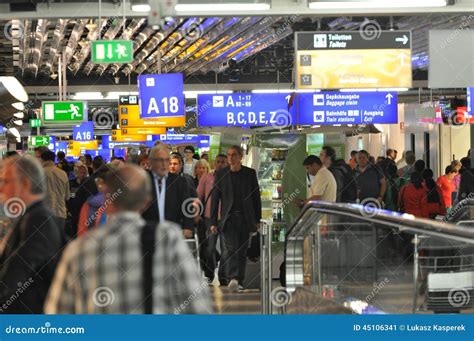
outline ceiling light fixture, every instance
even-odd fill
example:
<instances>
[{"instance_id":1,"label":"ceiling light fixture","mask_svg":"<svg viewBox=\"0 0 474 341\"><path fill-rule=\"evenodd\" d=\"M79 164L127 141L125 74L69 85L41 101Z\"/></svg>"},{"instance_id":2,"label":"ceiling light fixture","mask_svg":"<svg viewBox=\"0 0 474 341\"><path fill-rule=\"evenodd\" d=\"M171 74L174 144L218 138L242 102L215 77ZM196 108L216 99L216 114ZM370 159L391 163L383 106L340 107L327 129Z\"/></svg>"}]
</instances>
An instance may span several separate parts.
<instances>
[{"instance_id":1,"label":"ceiling light fixture","mask_svg":"<svg viewBox=\"0 0 474 341\"><path fill-rule=\"evenodd\" d=\"M72 96L72 99L77 100L98 100L103 99L103 96L101 92L77 92L76 94Z\"/></svg>"},{"instance_id":2,"label":"ceiling light fixture","mask_svg":"<svg viewBox=\"0 0 474 341\"><path fill-rule=\"evenodd\" d=\"M366 1L314 1L309 3L309 9L353 9L376 8L381 8L420 7L443 7L448 5L448 0L399 0L395 1L391 0L374 0L370 1L364 0Z\"/></svg>"},{"instance_id":3,"label":"ceiling light fixture","mask_svg":"<svg viewBox=\"0 0 474 341\"><path fill-rule=\"evenodd\" d=\"M17 102L12 104L13 108L15 108L17 110L21 111L25 110L25 107L23 103L21 102Z\"/></svg>"},{"instance_id":4,"label":"ceiling light fixture","mask_svg":"<svg viewBox=\"0 0 474 341\"><path fill-rule=\"evenodd\" d=\"M202 3L192 4L177 4L174 9L178 12L207 12L230 11L262 11L269 10L272 6L268 3Z\"/></svg>"}]
</instances>

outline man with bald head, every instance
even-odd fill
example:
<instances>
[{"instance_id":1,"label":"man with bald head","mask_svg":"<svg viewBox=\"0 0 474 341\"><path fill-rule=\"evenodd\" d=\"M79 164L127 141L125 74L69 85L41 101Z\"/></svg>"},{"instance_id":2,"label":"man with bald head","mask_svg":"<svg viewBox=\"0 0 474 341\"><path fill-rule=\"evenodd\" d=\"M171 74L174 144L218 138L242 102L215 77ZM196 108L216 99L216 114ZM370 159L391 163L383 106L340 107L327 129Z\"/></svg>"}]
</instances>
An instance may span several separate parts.
<instances>
[{"instance_id":1,"label":"man with bald head","mask_svg":"<svg viewBox=\"0 0 474 341\"><path fill-rule=\"evenodd\" d=\"M170 151L165 145L158 145L151 149L149 158L151 170L149 175L152 185L152 199L143 214L143 218L148 221L158 223L166 220L179 224L183 229L184 236L191 239L193 235L194 217L196 212L191 193L185 179L177 174L169 173L170 155Z\"/></svg>"},{"instance_id":2,"label":"man with bald head","mask_svg":"<svg viewBox=\"0 0 474 341\"><path fill-rule=\"evenodd\" d=\"M203 288L194 258L183 240L181 230L177 224L165 221L149 224L139 214L150 200L152 187L149 175L142 169L133 165L124 165L108 173L104 180L107 199L105 204L108 217L107 224L91 231L83 237L75 240L69 244L58 267L45 307L45 312L49 314L89 314L93 313L108 314L131 314L150 313L159 314L182 313L210 313L210 307L207 289Z\"/></svg>"}]
</instances>

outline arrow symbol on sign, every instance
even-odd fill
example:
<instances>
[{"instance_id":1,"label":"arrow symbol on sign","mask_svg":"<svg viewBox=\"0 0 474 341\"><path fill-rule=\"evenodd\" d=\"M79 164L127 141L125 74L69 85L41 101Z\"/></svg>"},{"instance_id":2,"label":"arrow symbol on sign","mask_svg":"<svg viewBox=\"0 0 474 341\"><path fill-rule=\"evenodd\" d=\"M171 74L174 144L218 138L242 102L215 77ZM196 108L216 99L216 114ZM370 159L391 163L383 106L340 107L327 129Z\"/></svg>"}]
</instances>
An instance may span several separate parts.
<instances>
[{"instance_id":1,"label":"arrow symbol on sign","mask_svg":"<svg viewBox=\"0 0 474 341\"><path fill-rule=\"evenodd\" d=\"M393 95L389 93L390 94L388 94L385 96L387 100L388 105L391 105L391 100L394 96Z\"/></svg>"},{"instance_id":2,"label":"arrow symbol on sign","mask_svg":"<svg viewBox=\"0 0 474 341\"><path fill-rule=\"evenodd\" d=\"M404 37L398 37L394 40L397 42L401 42L404 46L405 45L408 43L409 38L405 35L402 36Z\"/></svg>"}]
</instances>

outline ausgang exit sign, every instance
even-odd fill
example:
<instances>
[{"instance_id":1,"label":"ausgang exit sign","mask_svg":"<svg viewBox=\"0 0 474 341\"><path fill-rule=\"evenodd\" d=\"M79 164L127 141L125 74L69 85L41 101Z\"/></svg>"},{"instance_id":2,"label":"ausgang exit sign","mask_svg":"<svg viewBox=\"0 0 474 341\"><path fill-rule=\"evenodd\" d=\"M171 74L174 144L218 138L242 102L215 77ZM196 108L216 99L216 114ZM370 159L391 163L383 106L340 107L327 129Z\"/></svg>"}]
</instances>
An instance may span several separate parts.
<instances>
[{"instance_id":1,"label":"ausgang exit sign","mask_svg":"<svg viewBox=\"0 0 474 341\"><path fill-rule=\"evenodd\" d=\"M93 63L129 63L133 61L133 42L126 40L113 40L109 41L105 40L99 41L92 41L92 51L91 58Z\"/></svg>"}]
</instances>

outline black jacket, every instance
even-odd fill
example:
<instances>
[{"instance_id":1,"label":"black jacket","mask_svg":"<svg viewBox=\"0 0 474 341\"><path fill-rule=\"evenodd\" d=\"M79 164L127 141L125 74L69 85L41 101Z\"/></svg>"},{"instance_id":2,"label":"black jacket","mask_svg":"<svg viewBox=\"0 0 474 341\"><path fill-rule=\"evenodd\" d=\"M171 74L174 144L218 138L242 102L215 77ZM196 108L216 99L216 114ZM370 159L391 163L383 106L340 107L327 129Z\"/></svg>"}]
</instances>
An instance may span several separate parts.
<instances>
[{"instance_id":1,"label":"black jacket","mask_svg":"<svg viewBox=\"0 0 474 341\"><path fill-rule=\"evenodd\" d=\"M190 214L186 214L190 208L191 203L191 194L186 181L183 177L169 173L166 182L165 207L165 219L176 223L180 225L184 228L192 229L194 225L194 222ZM148 172L152 183L152 199L149 205L142 215L145 220L149 222L159 222L158 202L157 197L156 183L152 172Z\"/></svg>"},{"instance_id":2,"label":"black jacket","mask_svg":"<svg viewBox=\"0 0 474 341\"><path fill-rule=\"evenodd\" d=\"M39 201L27 208L24 215L20 218L13 228L13 232L8 239L4 252L0 258L0 313L14 314L23 313L27 314L36 313L43 313L43 305L64 246L64 233L58 226L53 217L53 213L45 206L43 202Z\"/></svg>"},{"instance_id":3,"label":"black jacket","mask_svg":"<svg viewBox=\"0 0 474 341\"><path fill-rule=\"evenodd\" d=\"M240 185L241 187L243 198L243 208L244 216L250 232L256 232L256 224L260 222L261 218L261 203L260 190L255 170L244 166L242 166L242 173L244 179ZM221 220L221 229L225 229L225 223L229 216L233 203L233 190L232 181L230 175L230 167L226 167L216 173L211 204L211 224L217 226L219 202L221 202L221 210L220 214Z\"/></svg>"}]
</instances>

